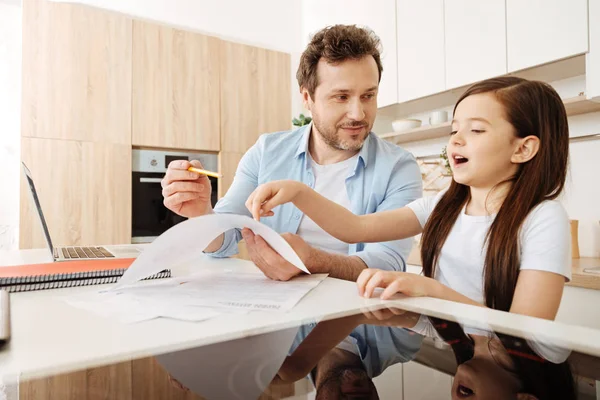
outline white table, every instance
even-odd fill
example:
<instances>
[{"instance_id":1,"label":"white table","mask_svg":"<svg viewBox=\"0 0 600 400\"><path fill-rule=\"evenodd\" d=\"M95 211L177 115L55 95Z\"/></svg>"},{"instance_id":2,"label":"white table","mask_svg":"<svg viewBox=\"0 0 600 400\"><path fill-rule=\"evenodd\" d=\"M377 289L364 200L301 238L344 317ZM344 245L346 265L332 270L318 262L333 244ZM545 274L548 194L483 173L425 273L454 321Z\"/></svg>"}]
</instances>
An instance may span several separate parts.
<instances>
[{"instance_id":1,"label":"white table","mask_svg":"<svg viewBox=\"0 0 600 400\"><path fill-rule=\"evenodd\" d=\"M158 319L135 324L124 324L70 306L60 298L69 294L98 290L99 286L16 293L11 295L12 339L8 346L0 352L0 377L27 379L48 376L208 345L276 331L323 319L355 314L368 307L396 306L411 311L471 324L475 326L488 327L498 332L542 338L565 347L600 356L600 331L588 328L553 322L430 298L407 298L400 296L393 300L365 299L358 297L355 283L328 278L310 293L291 311L284 313L253 312L246 315L225 315L198 323L191 323L165 319ZM0 252L0 265L49 261L49 256L43 250L26 250L14 252ZM214 259L206 257L188 268L227 268L235 270L247 270L256 268L252 263L235 259ZM177 275L186 274L186 268L172 272Z\"/></svg>"}]
</instances>

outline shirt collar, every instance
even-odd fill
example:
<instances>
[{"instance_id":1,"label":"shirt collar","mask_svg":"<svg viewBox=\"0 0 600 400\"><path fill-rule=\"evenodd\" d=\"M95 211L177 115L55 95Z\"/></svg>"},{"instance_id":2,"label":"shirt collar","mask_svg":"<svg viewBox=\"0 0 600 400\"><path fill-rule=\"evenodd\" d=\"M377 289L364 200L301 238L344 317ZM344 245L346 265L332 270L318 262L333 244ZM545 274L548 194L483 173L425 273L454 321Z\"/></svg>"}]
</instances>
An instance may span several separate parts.
<instances>
[{"instance_id":1,"label":"shirt collar","mask_svg":"<svg viewBox=\"0 0 600 400\"><path fill-rule=\"evenodd\" d=\"M311 121L310 123L300 128L298 133L302 135L298 148L295 154L296 158L303 154L307 154L309 150L308 148L309 144L310 135L312 130L313 123ZM361 149L358 154L359 156L359 160L362 160L362 163L365 168L368 164L369 160L369 146L371 141L374 134L373 132L370 132L365 141Z\"/></svg>"},{"instance_id":2,"label":"shirt collar","mask_svg":"<svg viewBox=\"0 0 600 400\"><path fill-rule=\"evenodd\" d=\"M310 122L310 123L300 128L298 133L302 135L302 137L300 141L299 140L299 145L295 155L296 158L303 154L308 153L308 148L310 136L312 128L312 122Z\"/></svg>"}]
</instances>

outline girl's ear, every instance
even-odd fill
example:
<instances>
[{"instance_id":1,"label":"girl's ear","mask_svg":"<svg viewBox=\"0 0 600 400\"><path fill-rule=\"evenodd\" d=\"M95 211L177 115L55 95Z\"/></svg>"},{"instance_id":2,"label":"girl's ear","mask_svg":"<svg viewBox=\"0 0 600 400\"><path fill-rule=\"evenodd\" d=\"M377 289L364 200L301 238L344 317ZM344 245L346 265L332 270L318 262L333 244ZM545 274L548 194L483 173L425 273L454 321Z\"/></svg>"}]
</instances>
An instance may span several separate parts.
<instances>
[{"instance_id":1,"label":"girl's ear","mask_svg":"<svg viewBox=\"0 0 600 400\"><path fill-rule=\"evenodd\" d=\"M511 162L516 163L525 163L532 159L536 155L539 150L540 140L537 136L531 135L524 138L518 138L516 141L516 147L514 152L511 158Z\"/></svg>"}]
</instances>

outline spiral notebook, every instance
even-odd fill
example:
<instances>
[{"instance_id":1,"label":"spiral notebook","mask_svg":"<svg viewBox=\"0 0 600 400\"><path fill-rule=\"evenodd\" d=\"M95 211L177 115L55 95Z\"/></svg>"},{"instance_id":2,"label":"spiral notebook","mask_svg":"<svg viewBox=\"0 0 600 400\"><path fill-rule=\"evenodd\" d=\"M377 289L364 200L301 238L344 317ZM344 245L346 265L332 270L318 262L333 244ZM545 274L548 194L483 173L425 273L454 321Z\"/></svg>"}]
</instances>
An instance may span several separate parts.
<instances>
[{"instance_id":1,"label":"spiral notebook","mask_svg":"<svg viewBox=\"0 0 600 400\"><path fill-rule=\"evenodd\" d=\"M0 267L0 288L12 292L18 292L72 287L112 283L116 282L133 262L136 258L123 259L72 261L68 263L53 263ZM171 277L171 270L163 270L145 279L157 279Z\"/></svg>"}]
</instances>

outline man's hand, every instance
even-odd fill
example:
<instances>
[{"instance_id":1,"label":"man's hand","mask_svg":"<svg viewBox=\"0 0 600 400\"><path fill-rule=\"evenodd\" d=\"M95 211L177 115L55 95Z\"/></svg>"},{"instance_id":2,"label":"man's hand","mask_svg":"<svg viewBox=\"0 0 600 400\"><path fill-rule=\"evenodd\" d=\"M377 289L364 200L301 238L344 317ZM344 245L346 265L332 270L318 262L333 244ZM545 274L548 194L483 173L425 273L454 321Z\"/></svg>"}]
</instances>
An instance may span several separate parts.
<instances>
[{"instance_id":1,"label":"man's hand","mask_svg":"<svg viewBox=\"0 0 600 400\"><path fill-rule=\"evenodd\" d=\"M202 169L201 163L195 159L190 162L183 160L175 160L170 163L164 178L161 182L164 205L170 210L179 215L189 218L195 217L207 214L212 211L211 200L211 194L212 190L210 181L207 176L186 170L191 166Z\"/></svg>"},{"instance_id":2,"label":"man's hand","mask_svg":"<svg viewBox=\"0 0 600 400\"><path fill-rule=\"evenodd\" d=\"M242 235L246 243L248 252L250 258L267 277L274 280L285 281L289 280L295 276L299 275L302 271L292 264L287 261L273 249L269 245L262 237L256 235L249 229L246 228L242 230ZM281 235L291 246L305 264L310 256L312 249L306 242L297 235L285 233Z\"/></svg>"}]
</instances>

